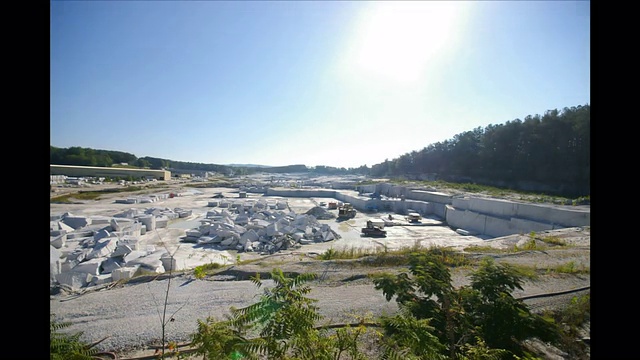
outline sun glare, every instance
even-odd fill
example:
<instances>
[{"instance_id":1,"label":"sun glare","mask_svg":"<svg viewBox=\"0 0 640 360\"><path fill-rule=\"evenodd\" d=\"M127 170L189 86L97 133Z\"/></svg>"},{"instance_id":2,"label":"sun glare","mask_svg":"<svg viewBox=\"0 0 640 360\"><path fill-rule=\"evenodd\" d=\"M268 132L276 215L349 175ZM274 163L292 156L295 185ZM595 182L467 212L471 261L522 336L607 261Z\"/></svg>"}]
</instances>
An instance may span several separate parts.
<instances>
[{"instance_id":1,"label":"sun glare","mask_svg":"<svg viewBox=\"0 0 640 360\"><path fill-rule=\"evenodd\" d=\"M361 14L357 27L355 39L351 47L350 63L359 70L364 71L366 75L376 75L390 80L402 82L411 82L421 77L430 59L439 52L445 49L452 38L453 32L457 30L459 17L459 10L464 2L454 1L382 1L371 3L371 7Z\"/></svg>"}]
</instances>

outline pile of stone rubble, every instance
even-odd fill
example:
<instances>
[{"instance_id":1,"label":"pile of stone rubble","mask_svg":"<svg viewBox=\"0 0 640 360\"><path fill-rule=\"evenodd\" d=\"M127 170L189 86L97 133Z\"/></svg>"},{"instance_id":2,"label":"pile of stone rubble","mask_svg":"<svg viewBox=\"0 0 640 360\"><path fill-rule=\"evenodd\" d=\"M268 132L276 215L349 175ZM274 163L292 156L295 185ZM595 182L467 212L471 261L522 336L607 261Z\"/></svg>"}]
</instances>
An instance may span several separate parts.
<instances>
[{"instance_id":1,"label":"pile of stone rubble","mask_svg":"<svg viewBox=\"0 0 640 360\"><path fill-rule=\"evenodd\" d=\"M272 211L268 210L252 211L246 211L238 207L235 214L225 209L209 211L201 221L201 225L197 228L186 231L186 236L181 241L202 244L210 244L221 250L253 251L269 254L296 246L317 242L325 242L339 238L339 235L326 224L320 224L313 215L297 214L280 210Z\"/></svg>"},{"instance_id":2,"label":"pile of stone rubble","mask_svg":"<svg viewBox=\"0 0 640 360\"><path fill-rule=\"evenodd\" d=\"M170 220L192 217L192 211L179 208L149 208L145 209L129 209L112 217L96 216L78 216L68 213L50 217L50 283L52 290L62 288L77 289L129 279L141 273L161 273L177 268L176 262L166 249L145 244L139 240L146 232L159 228L166 228ZM209 210L200 221L200 226L185 231L185 236L179 240L219 250L253 251L268 254L316 242L327 242L341 237L326 224L320 224L314 215L293 213L282 201L272 203L262 200L226 202L222 208ZM220 203L210 202L208 207L217 207ZM127 202L136 203L131 197Z\"/></svg>"},{"instance_id":3,"label":"pile of stone rubble","mask_svg":"<svg viewBox=\"0 0 640 360\"><path fill-rule=\"evenodd\" d=\"M328 220L333 219L337 217L337 215L320 206L317 206L307 211L305 214L309 215L313 215L316 219L321 220Z\"/></svg>"}]
</instances>

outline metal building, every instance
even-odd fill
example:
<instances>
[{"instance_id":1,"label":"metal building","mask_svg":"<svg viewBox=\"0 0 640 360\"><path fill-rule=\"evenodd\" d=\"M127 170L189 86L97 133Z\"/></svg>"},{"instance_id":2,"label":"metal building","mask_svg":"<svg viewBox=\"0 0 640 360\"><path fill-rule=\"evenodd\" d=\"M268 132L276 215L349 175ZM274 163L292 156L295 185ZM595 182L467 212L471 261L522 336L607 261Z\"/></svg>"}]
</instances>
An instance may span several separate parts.
<instances>
[{"instance_id":1,"label":"metal building","mask_svg":"<svg viewBox=\"0 0 640 360\"><path fill-rule=\"evenodd\" d=\"M152 178L160 180L171 180L171 172L166 170L137 169L110 167L73 166L71 165L50 165L50 175L63 175L75 177L129 177L140 178L144 177L148 178Z\"/></svg>"}]
</instances>

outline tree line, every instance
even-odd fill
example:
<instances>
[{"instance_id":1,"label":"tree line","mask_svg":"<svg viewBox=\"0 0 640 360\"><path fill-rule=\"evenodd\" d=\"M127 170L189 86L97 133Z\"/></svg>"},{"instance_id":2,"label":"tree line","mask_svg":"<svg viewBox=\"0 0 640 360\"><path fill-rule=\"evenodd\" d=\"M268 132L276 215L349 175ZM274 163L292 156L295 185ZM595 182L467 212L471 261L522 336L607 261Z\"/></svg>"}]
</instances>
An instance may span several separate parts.
<instances>
[{"instance_id":1,"label":"tree line","mask_svg":"<svg viewBox=\"0 0 640 360\"><path fill-rule=\"evenodd\" d=\"M274 173L296 173L303 172L340 175L355 174L377 177L403 178L417 180L441 180L453 182L465 182L528 191L543 192L551 194L574 197L590 196L590 106L586 104L562 109L547 110L543 115L527 115L524 120L516 119L497 125L491 124L484 128L479 127L456 135L452 138L429 145L420 150L415 150L391 160L387 159L369 168L366 164L356 168L333 167L322 165L311 167L304 165L294 165L271 167L234 166L185 162L149 157L140 158L126 152L75 147L65 148L50 147L50 160L52 165L111 166L123 163L143 168L203 171L246 175L259 172Z\"/></svg>"},{"instance_id":2,"label":"tree line","mask_svg":"<svg viewBox=\"0 0 640 360\"><path fill-rule=\"evenodd\" d=\"M451 139L432 144L419 151L412 151L392 160L387 160L371 167L370 175L375 176L419 178L431 180L442 180L456 182L470 182L487 185L570 196L588 196L590 192L590 106L586 105L556 110L549 110L543 115L526 116L524 120L516 119L501 125L489 125L483 129L479 127L456 135Z\"/></svg>"}]
</instances>

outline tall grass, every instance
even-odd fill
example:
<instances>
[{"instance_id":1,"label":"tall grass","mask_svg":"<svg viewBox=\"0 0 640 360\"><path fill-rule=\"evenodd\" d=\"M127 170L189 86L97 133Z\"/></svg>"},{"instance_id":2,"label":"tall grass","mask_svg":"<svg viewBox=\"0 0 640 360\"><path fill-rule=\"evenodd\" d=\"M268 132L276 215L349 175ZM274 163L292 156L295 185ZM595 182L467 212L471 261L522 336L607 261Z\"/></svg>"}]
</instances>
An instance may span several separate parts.
<instances>
[{"instance_id":1,"label":"tall grass","mask_svg":"<svg viewBox=\"0 0 640 360\"><path fill-rule=\"evenodd\" d=\"M49 203L68 203L72 202L72 199L83 200L98 200L101 195L107 194L129 192L134 192L144 190L146 190L150 187L131 186L126 187L106 189L97 191L80 191L51 198Z\"/></svg>"},{"instance_id":2,"label":"tall grass","mask_svg":"<svg viewBox=\"0 0 640 360\"><path fill-rule=\"evenodd\" d=\"M552 267L547 268L547 272L557 273L572 274L590 274L590 267L582 265L578 265L573 261L569 261L569 262Z\"/></svg>"},{"instance_id":3,"label":"tall grass","mask_svg":"<svg viewBox=\"0 0 640 360\"><path fill-rule=\"evenodd\" d=\"M318 260L350 260L359 259L359 264L367 266L399 266L408 265L411 254L424 253L428 253L440 257L445 264L452 267L463 266L471 264L471 260L464 254L451 248L434 246L426 247L421 246L420 240L416 240L413 245L402 247L398 249L390 249L385 245L370 249L352 247L339 249L330 248L324 253L317 257Z\"/></svg>"}]
</instances>

